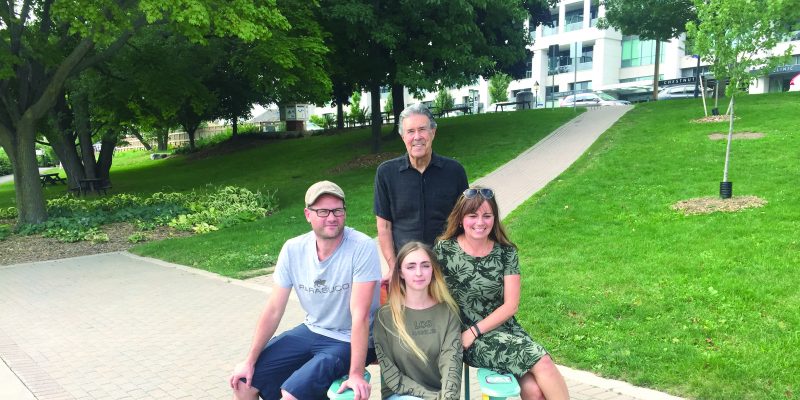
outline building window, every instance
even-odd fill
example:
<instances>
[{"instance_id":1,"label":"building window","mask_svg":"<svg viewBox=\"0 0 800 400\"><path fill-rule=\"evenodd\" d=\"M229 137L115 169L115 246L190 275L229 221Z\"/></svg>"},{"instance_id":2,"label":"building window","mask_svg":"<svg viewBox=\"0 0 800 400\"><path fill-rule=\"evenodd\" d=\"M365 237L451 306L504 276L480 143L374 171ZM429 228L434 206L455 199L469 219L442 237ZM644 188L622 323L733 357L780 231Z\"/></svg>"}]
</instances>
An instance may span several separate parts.
<instances>
[{"instance_id":1,"label":"building window","mask_svg":"<svg viewBox=\"0 0 800 400\"><path fill-rule=\"evenodd\" d=\"M554 35L558 33L558 20L559 22L558 14L551 15L551 17L553 22L553 26L552 27L544 25L542 25L542 36L547 36Z\"/></svg>"},{"instance_id":2,"label":"building window","mask_svg":"<svg viewBox=\"0 0 800 400\"><path fill-rule=\"evenodd\" d=\"M558 92L559 86L557 85L553 86L546 86L545 89L545 95L549 97Z\"/></svg>"},{"instance_id":3,"label":"building window","mask_svg":"<svg viewBox=\"0 0 800 400\"><path fill-rule=\"evenodd\" d=\"M569 83L569 90L572 91L580 91L591 90L592 88L592 82L590 81L581 81L583 82Z\"/></svg>"},{"instance_id":4,"label":"building window","mask_svg":"<svg viewBox=\"0 0 800 400\"><path fill-rule=\"evenodd\" d=\"M592 4L590 8L590 27L592 27L596 26L598 19L599 13L599 9L598 5L597 5Z\"/></svg>"},{"instance_id":5,"label":"building window","mask_svg":"<svg viewBox=\"0 0 800 400\"><path fill-rule=\"evenodd\" d=\"M565 17L565 31L573 31L578 30L583 28L583 10L581 9L566 12Z\"/></svg>"},{"instance_id":6,"label":"building window","mask_svg":"<svg viewBox=\"0 0 800 400\"><path fill-rule=\"evenodd\" d=\"M690 68L682 68L681 71L681 77L696 77L695 73L696 67L692 67ZM701 65L700 70L701 75L707 75L710 73L709 70L709 66L702 66Z\"/></svg>"},{"instance_id":7,"label":"building window","mask_svg":"<svg viewBox=\"0 0 800 400\"><path fill-rule=\"evenodd\" d=\"M621 67L631 67L654 64L655 58L655 41L650 40L646 41L642 41L636 36L624 36L622 43L622 58ZM663 49L664 45L662 42L662 50L660 56L660 62L664 62L664 53Z\"/></svg>"}]
</instances>

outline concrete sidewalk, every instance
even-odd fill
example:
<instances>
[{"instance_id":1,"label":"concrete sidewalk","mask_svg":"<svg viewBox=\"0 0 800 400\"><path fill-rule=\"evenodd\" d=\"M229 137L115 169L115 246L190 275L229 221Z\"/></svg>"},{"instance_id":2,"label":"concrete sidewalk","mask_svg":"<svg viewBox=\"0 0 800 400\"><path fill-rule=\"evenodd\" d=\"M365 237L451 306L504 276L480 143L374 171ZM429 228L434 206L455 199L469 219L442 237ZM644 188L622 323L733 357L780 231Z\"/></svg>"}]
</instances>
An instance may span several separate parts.
<instances>
[{"instance_id":1,"label":"concrete sidewalk","mask_svg":"<svg viewBox=\"0 0 800 400\"><path fill-rule=\"evenodd\" d=\"M529 149L491 173L475 181L476 184L492 188L496 192L501 219L507 215L531 196L563 172L589 148L601 134L614 124L618 119L633 107L629 106L615 106L611 107L595 107L577 116L551 133Z\"/></svg>"},{"instance_id":2,"label":"concrete sidewalk","mask_svg":"<svg viewBox=\"0 0 800 400\"><path fill-rule=\"evenodd\" d=\"M226 379L235 363L240 361L249 346L254 325L270 290L270 277L264 277L252 282L233 280L195 269L124 253L109 253L76 258L0 267L0 369L0 400L121 399L230 399ZM572 400L641 400L676 399L670 396L617 381L602 379L587 373L561 367L569 386ZM294 295L288 305L280 331L301 322L304 315ZM371 365L373 390L372 399L379 399L379 369ZM475 370L471 368L472 398L479 398Z\"/></svg>"},{"instance_id":3,"label":"concrete sidewalk","mask_svg":"<svg viewBox=\"0 0 800 400\"><path fill-rule=\"evenodd\" d=\"M235 363L241 360L249 346L254 325L270 291L271 281L269 276L246 281L233 280L195 269L123 253L110 253L82 257L0 267L0 400L119 399L228 399L230 395L226 380ZM609 126L630 108L608 107L586 112L559 129L528 151L479 181L497 190L502 216L508 213L566 168ZM568 382L572 399L583 400L678 399L666 394L632 386L624 382L603 379L588 373L560 367ZM281 330L302 322L303 312L293 295L281 325ZM379 398L379 370L372 365L373 400ZM479 398L473 369L472 399Z\"/></svg>"}]
</instances>

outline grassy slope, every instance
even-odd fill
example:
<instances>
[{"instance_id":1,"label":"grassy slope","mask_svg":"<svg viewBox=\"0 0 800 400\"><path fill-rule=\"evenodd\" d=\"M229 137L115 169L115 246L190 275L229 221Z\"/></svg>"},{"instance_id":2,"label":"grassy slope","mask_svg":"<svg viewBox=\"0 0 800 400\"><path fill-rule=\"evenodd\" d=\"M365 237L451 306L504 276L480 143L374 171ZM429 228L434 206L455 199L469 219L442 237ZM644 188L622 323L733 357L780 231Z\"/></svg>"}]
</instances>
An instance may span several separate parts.
<instances>
[{"instance_id":1,"label":"grassy slope","mask_svg":"<svg viewBox=\"0 0 800 400\"><path fill-rule=\"evenodd\" d=\"M745 399L790 398L800 391L797 362L800 358L800 302L797 268L800 263L800 199L793 187L800 169L800 97L797 93L742 97L734 130L766 133L765 139L733 142L729 177L734 183L734 195L756 195L770 201L764 208L699 216L684 216L670 210L670 205L682 199L717 195L724 159L725 141L709 141L709 132L728 132L726 123L698 124L688 122L703 111L693 99L639 105L606 133L575 165L506 219L512 235L521 249L524 283L520 319L562 362L634 383L700 399Z\"/></svg>"},{"instance_id":2,"label":"grassy slope","mask_svg":"<svg viewBox=\"0 0 800 400\"><path fill-rule=\"evenodd\" d=\"M369 136L366 130L349 134L282 141L211 160L189 162L181 158L165 161L162 168L151 168L116 173L114 177L115 190L144 191L151 189L155 180L178 190L208 182L238 184L258 188L277 189L281 210L266 219L205 235L145 244L134 249L136 253L210 270L229 276L238 276L243 271L270 266L270 259L276 257L284 240L309 230L302 214L302 197L308 186L316 180L329 179L341 185L347 195L348 225L372 235L376 234L372 207L374 166L337 173L329 172L332 168L369 151ZM484 175L531 146L575 114L571 110L536 110L511 113L488 114L440 120L434 147L439 153L457 158L466 166L471 180ZM401 153L405 149L398 135L392 135L383 150Z\"/></svg>"}]
</instances>

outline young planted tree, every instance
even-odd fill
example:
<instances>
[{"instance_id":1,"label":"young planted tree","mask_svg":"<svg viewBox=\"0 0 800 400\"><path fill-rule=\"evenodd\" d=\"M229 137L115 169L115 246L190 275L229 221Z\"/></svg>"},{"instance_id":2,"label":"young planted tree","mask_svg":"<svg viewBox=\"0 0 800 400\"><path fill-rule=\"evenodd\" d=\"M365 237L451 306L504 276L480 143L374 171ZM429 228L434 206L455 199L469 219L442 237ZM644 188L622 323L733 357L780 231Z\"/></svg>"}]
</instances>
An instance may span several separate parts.
<instances>
[{"instance_id":1,"label":"young planted tree","mask_svg":"<svg viewBox=\"0 0 800 400\"><path fill-rule=\"evenodd\" d=\"M503 102L508 100L508 88L512 79L510 75L500 73L492 77L489 81L489 85L488 89L489 93L489 102L492 103Z\"/></svg>"},{"instance_id":2,"label":"young planted tree","mask_svg":"<svg viewBox=\"0 0 800 400\"><path fill-rule=\"evenodd\" d=\"M616 28L625 35L638 35L641 40L655 40L655 61L653 79L653 100L657 100L659 71L661 52L661 43L677 37L684 32L687 23L696 19L693 0L602 0L606 10L605 18L599 18L598 25L600 29Z\"/></svg>"},{"instance_id":3,"label":"young planted tree","mask_svg":"<svg viewBox=\"0 0 800 400\"><path fill-rule=\"evenodd\" d=\"M735 99L737 94L748 89L753 80L773 69L791 54L791 46L782 54L769 53L787 34L793 18L797 18L798 12L792 2L774 1L729 0L695 0L698 22L687 23L687 32L693 40L693 47L701 56L704 61L711 63L710 68L718 81L726 77L730 80L725 93L730 97L729 112L729 124L722 181L720 185L720 195L724 198L732 197L732 184L729 180L730 151L735 117Z\"/></svg>"},{"instance_id":4,"label":"young planted tree","mask_svg":"<svg viewBox=\"0 0 800 400\"><path fill-rule=\"evenodd\" d=\"M436 112L441 113L445 110L453 108L455 101L446 88L441 88L434 100L433 105Z\"/></svg>"}]
</instances>

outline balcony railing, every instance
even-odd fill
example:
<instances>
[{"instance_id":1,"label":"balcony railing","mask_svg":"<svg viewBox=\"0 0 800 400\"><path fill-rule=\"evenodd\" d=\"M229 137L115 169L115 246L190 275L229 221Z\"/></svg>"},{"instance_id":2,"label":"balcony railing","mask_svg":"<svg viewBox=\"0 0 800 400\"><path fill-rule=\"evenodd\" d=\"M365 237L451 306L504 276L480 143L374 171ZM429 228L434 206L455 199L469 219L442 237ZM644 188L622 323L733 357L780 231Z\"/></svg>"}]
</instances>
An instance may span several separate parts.
<instances>
[{"instance_id":1,"label":"balcony railing","mask_svg":"<svg viewBox=\"0 0 800 400\"><path fill-rule=\"evenodd\" d=\"M583 22L581 19L580 21L576 21L569 23L565 25L565 31L567 32L572 31L579 30L583 28Z\"/></svg>"},{"instance_id":2,"label":"balcony railing","mask_svg":"<svg viewBox=\"0 0 800 400\"><path fill-rule=\"evenodd\" d=\"M549 66L548 75L558 74L572 72L574 71L573 67L574 59L566 56L562 56L557 58L558 62L557 64ZM593 58L590 56L583 56L578 58L578 71L591 70L593 66Z\"/></svg>"},{"instance_id":3,"label":"balcony railing","mask_svg":"<svg viewBox=\"0 0 800 400\"><path fill-rule=\"evenodd\" d=\"M543 26L542 29L542 36L547 36L554 35L558 33L558 26L551 27L547 26Z\"/></svg>"}]
</instances>

